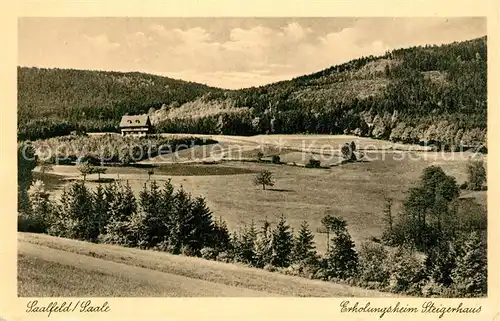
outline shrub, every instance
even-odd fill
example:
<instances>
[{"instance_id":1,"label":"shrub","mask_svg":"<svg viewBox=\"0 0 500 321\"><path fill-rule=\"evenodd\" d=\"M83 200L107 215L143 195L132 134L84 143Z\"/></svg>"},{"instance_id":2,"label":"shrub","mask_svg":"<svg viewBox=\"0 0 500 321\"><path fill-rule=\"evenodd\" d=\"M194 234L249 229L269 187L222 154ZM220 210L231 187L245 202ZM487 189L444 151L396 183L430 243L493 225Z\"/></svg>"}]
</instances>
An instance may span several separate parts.
<instances>
[{"instance_id":1,"label":"shrub","mask_svg":"<svg viewBox=\"0 0 500 321\"><path fill-rule=\"evenodd\" d=\"M281 162L280 157L279 155L276 155L272 156L272 163L276 164L280 164Z\"/></svg>"},{"instance_id":2,"label":"shrub","mask_svg":"<svg viewBox=\"0 0 500 321\"><path fill-rule=\"evenodd\" d=\"M423 268L423 264L416 256L412 248L405 246L400 246L389 255L386 268L390 271L389 284L389 290L396 292L405 292L409 290L411 286L419 282Z\"/></svg>"},{"instance_id":3,"label":"shrub","mask_svg":"<svg viewBox=\"0 0 500 321\"><path fill-rule=\"evenodd\" d=\"M365 282L376 282L382 284L387 283L390 273L388 268L385 262L388 257L388 252L383 245L375 243L370 242L366 242L361 245L359 253L359 264L360 268L359 273L359 277L360 281Z\"/></svg>"},{"instance_id":4,"label":"shrub","mask_svg":"<svg viewBox=\"0 0 500 321\"><path fill-rule=\"evenodd\" d=\"M304 269L304 265L296 263L293 264L285 268L281 268L280 271L282 273L286 275L299 276L303 276Z\"/></svg>"},{"instance_id":5,"label":"shrub","mask_svg":"<svg viewBox=\"0 0 500 321\"><path fill-rule=\"evenodd\" d=\"M487 294L487 267L486 244L481 239L477 232L472 232L466 239L458 253L456 261L456 265L452 272L452 278L458 292L463 296L479 296Z\"/></svg>"},{"instance_id":6,"label":"shrub","mask_svg":"<svg viewBox=\"0 0 500 321\"><path fill-rule=\"evenodd\" d=\"M432 280L430 280L423 285L421 289L421 294L425 297L443 297L447 290L442 284L437 283Z\"/></svg>"},{"instance_id":7,"label":"shrub","mask_svg":"<svg viewBox=\"0 0 500 321\"><path fill-rule=\"evenodd\" d=\"M205 247L200 250L201 257L208 260L214 260L216 259L218 255L217 251L213 248L209 247Z\"/></svg>"},{"instance_id":8,"label":"shrub","mask_svg":"<svg viewBox=\"0 0 500 321\"><path fill-rule=\"evenodd\" d=\"M321 164L320 160L314 158L310 158L310 159L307 165L305 166L308 168L320 168Z\"/></svg>"},{"instance_id":9,"label":"shrub","mask_svg":"<svg viewBox=\"0 0 500 321\"><path fill-rule=\"evenodd\" d=\"M198 256L198 254L199 252L191 246L189 245L183 245L181 248L181 254L187 256Z\"/></svg>"},{"instance_id":10,"label":"shrub","mask_svg":"<svg viewBox=\"0 0 500 321\"><path fill-rule=\"evenodd\" d=\"M219 252L216 258L216 260L220 262L229 263L233 261L233 256L229 253L225 251L221 251L223 252Z\"/></svg>"},{"instance_id":11,"label":"shrub","mask_svg":"<svg viewBox=\"0 0 500 321\"><path fill-rule=\"evenodd\" d=\"M271 264L267 264L262 268L265 270L271 272L275 272L279 269L277 267Z\"/></svg>"},{"instance_id":12,"label":"shrub","mask_svg":"<svg viewBox=\"0 0 500 321\"><path fill-rule=\"evenodd\" d=\"M468 182L468 189L471 190L481 190L481 189L483 185L486 181L486 169L485 169L483 161L479 160L481 161L471 161L467 164Z\"/></svg>"},{"instance_id":13,"label":"shrub","mask_svg":"<svg viewBox=\"0 0 500 321\"><path fill-rule=\"evenodd\" d=\"M25 213L19 213L18 216L18 221L17 223L18 227L18 231L22 232L39 233L46 233L47 229L47 222L43 220L40 219L40 217L32 215L32 214L28 212L27 213L23 212Z\"/></svg>"}]
</instances>

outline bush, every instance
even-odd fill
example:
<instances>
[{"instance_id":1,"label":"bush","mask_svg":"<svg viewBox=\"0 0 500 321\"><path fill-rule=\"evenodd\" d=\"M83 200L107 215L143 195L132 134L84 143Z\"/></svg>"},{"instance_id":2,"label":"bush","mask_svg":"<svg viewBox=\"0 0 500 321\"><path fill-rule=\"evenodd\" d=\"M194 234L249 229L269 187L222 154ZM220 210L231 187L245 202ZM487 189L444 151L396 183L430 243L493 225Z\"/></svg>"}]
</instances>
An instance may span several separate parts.
<instances>
[{"instance_id":1,"label":"bush","mask_svg":"<svg viewBox=\"0 0 500 321\"><path fill-rule=\"evenodd\" d=\"M400 246L388 256L387 264L386 268L390 271L389 284L389 289L394 292L407 292L411 287L419 282L424 267L422 262L417 258L412 248L405 246Z\"/></svg>"},{"instance_id":2,"label":"bush","mask_svg":"<svg viewBox=\"0 0 500 321\"><path fill-rule=\"evenodd\" d=\"M486 181L486 170L484 164L482 160L476 161L472 160L468 162L466 169L468 174L468 190L481 190L482 186Z\"/></svg>"},{"instance_id":3,"label":"bush","mask_svg":"<svg viewBox=\"0 0 500 321\"><path fill-rule=\"evenodd\" d=\"M165 241L159 242L155 247L154 245L153 250L164 252L165 252L176 255L180 253L179 252L178 247L173 244L171 244L171 242L167 240L163 240Z\"/></svg>"},{"instance_id":4,"label":"bush","mask_svg":"<svg viewBox=\"0 0 500 321\"><path fill-rule=\"evenodd\" d=\"M216 259L218 255L217 251L213 248L209 247L205 247L200 250L201 257L208 260L214 260Z\"/></svg>"},{"instance_id":5,"label":"bush","mask_svg":"<svg viewBox=\"0 0 500 321\"><path fill-rule=\"evenodd\" d=\"M189 245L183 245L181 248L181 254L187 256L198 256L199 252L191 246Z\"/></svg>"},{"instance_id":6,"label":"bush","mask_svg":"<svg viewBox=\"0 0 500 321\"><path fill-rule=\"evenodd\" d=\"M17 223L18 227L18 231L22 232L39 233L46 233L47 231L47 222L39 217L35 215L24 213L19 213L18 216L18 221Z\"/></svg>"},{"instance_id":7,"label":"bush","mask_svg":"<svg viewBox=\"0 0 500 321\"><path fill-rule=\"evenodd\" d=\"M389 278L390 273L388 268L385 262L388 257L388 252L383 245L375 243L370 243L366 242L361 245L359 253L359 265L360 263L359 277L360 281L365 282L376 282L381 284L386 284Z\"/></svg>"},{"instance_id":8,"label":"bush","mask_svg":"<svg viewBox=\"0 0 500 321\"><path fill-rule=\"evenodd\" d=\"M477 232L474 232L469 234L461 246L456 259L456 265L452 272L452 278L458 292L463 296L482 296L487 294L487 251L486 244Z\"/></svg>"},{"instance_id":9,"label":"bush","mask_svg":"<svg viewBox=\"0 0 500 321\"><path fill-rule=\"evenodd\" d=\"M262 268L265 270L269 272L275 272L279 269L278 268L271 264L267 264Z\"/></svg>"},{"instance_id":10,"label":"bush","mask_svg":"<svg viewBox=\"0 0 500 321\"><path fill-rule=\"evenodd\" d=\"M216 258L217 261L227 263L233 262L233 256L229 253L225 251L221 251L223 252L219 252Z\"/></svg>"},{"instance_id":11,"label":"bush","mask_svg":"<svg viewBox=\"0 0 500 321\"><path fill-rule=\"evenodd\" d=\"M306 166L308 168L320 168L321 164L320 160L313 158L311 158Z\"/></svg>"},{"instance_id":12,"label":"bush","mask_svg":"<svg viewBox=\"0 0 500 321\"><path fill-rule=\"evenodd\" d=\"M272 163L276 164L280 164L281 163L280 156L276 155L272 156Z\"/></svg>"},{"instance_id":13,"label":"bush","mask_svg":"<svg viewBox=\"0 0 500 321\"><path fill-rule=\"evenodd\" d=\"M303 276L304 270L304 265L302 264L295 263L285 268L280 269L280 272L286 275L299 276Z\"/></svg>"},{"instance_id":14,"label":"bush","mask_svg":"<svg viewBox=\"0 0 500 321\"><path fill-rule=\"evenodd\" d=\"M450 291L448 290L447 292L447 288L442 285L431 280L427 282L422 286L421 290L421 294L425 297L447 297L443 294Z\"/></svg>"}]
</instances>

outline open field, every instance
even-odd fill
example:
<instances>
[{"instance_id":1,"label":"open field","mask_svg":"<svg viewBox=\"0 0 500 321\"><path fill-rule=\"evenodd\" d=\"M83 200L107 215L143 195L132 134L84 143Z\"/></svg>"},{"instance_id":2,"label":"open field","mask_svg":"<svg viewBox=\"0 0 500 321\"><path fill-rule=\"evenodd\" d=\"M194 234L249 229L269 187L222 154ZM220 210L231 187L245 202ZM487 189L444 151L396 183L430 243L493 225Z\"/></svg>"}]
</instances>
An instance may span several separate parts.
<instances>
[{"instance_id":1,"label":"open field","mask_svg":"<svg viewBox=\"0 0 500 321\"><path fill-rule=\"evenodd\" d=\"M440 165L447 174L454 176L459 184L466 180L466 161L473 153L409 152L391 150L387 152L373 151L364 151L366 162L352 163L325 169L315 169L266 163L228 161L212 165L200 165L186 164L164 165L165 171L156 171L152 178L160 182L171 178L174 185L183 187L195 196L203 195L215 218L221 217L226 220L231 231L237 230L245 224L250 224L253 220L258 227L267 218L273 226L283 213L293 229L297 230L303 220L307 220L312 230L316 231L320 226L320 219L327 214L340 216L346 219L350 233L357 244L372 237L380 237L383 230L382 216L385 196L394 199L394 214L400 209L405 193L416 181L425 167L432 165ZM147 169L112 167L102 177L115 179L128 180L134 191L139 192L148 178ZM264 191L252 183L254 173L263 169L270 170L275 175L276 183L274 187ZM54 173L65 175L69 179L79 179L79 173L74 166L54 166ZM477 198L481 204L486 204L486 192L464 192L464 196ZM318 251L323 252L326 248L326 236L318 233L315 238ZM251 145L256 143L251 137L238 137L226 136L228 140L249 140ZM58 196L62 190L60 185L53 193ZM98 184L91 181L87 185L94 187ZM345 137L339 138L331 138L345 141ZM480 156L486 161L487 155Z\"/></svg>"},{"instance_id":2,"label":"open field","mask_svg":"<svg viewBox=\"0 0 500 321\"><path fill-rule=\"evenodd\" d=\"M369 138L346 135L267 135L245 136L213 135L196 135L197 137L215 140L219 143L209 145L199 146L178 152L174 155L163 155L142 161L141 163L158 163L215 161L223 159L228 160L239 160L256 159L259 151L263 152L264 156L280 155L283 162L301 164L306 164L313 155L321 160L322 166L330 166L337 163L341 160L340 148L345 144L354 141L359 151L411 151L418 152L429 151L432 147L415 145L407 145ZM189 137L189 135L176 134L176 138ZM168 137L173 134L161 134Z\"/></svg>"},{"instance_id":3,"label":"open field","mask_svg":"<svg viewBox=\"0 0 500 321\"><path fill-rule=\"evenodd\" d=\"M182 296L243 296L247 297L278 296L296 296L329 297L344 296L369 297L392 296L391 294L326 282L279 274L233 264L223 263L196 258L171 255L166 253L133 249L110 245L96 244L38 234L18 233L18 296Z\"/></svg>"}]
</instances>

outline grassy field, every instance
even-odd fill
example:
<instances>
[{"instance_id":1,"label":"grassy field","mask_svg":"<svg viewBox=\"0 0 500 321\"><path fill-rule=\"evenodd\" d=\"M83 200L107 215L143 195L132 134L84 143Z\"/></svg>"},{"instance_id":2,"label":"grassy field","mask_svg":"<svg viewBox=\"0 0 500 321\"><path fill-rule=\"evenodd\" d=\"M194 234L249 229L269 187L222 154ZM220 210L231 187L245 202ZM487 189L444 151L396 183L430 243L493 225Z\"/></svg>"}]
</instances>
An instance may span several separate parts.
<instances>
[{"instance_id":1,"label":"grassy field","mask_svg":"<svg viewBox=\"0 0 500 321\"><path fill-rule=\"evenodd\" d=\"M391 296L390 294L332 283L313 280L279 274L232 264L209 261L203 259L171 255L167 253L126 248L117 246L96 244L54 237L38 234L18 233L18 295L22 297L43 296L198 296L242 296L246 297L281 296L333 297L342 296L370 297Z\"/></svg>"},{"instance_id":2,"label":"grassy field","mask_svg":"<svg viewBox=\"0 0 500 321\"><path fill-rule=\"evenodd\" d=\"M168 170L156 172L152 179L159 181L171 178L174 185L183 187L196 196L201 195L206 197L207 203L216 218L221 217L226 220L232 232L253 221L259 226L266 218L274 225L283 213L293 229L297 230L303 220L307 220L312 230L316 231L320 226L320 220L324 215L329 214L345 218L350 232L357 245L373 237L380 237L384 227L382 217L385 197L394 198L394 214L400 209L406 192L418 179L423 169L431 165L440 165L448 175L453 175L459 184L466 180L466 162L471 153L406 152L393 150L385 153L378 151L365 151L366 162L352 163L325 169L313 169L275 164L230 161L212 165L197 165L187 164L161 165ZM118 178L128 180L134 190L139 193L148 178L146 169L114 167L109 169L103 177ZM253 173L264 169L270 170L274 174L276 182L274 187L264 191L259 187L252 184ZM78 173L73 166L55 166L55 172L65 175L69 178L78 178ZM318 251L323 252L326 248L326 235L316 233L315 238ZM486 192L476 192L469 195L486 205ZM256 138L228 136L233 144L238 140L247 140L256 145ZM89 181L88 186L96 187L97 183ZM61 192L59 188L54 191L56 196ZM343 141L346 137L334 138ZM219 135L216 140L224 141ZM318 139L312 135L311 140Z\"/></svg>"}]
</instances>

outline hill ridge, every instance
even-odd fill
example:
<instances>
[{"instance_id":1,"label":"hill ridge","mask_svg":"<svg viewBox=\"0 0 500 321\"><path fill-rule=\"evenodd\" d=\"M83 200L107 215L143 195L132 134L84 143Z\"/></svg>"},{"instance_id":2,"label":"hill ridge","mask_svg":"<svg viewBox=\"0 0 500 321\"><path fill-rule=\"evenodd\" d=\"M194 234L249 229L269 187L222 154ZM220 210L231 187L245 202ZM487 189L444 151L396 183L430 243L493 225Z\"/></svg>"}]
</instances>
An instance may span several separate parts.
<instances>
[{"instance_id":1,"label":"hill ridge","mask_svg":"<svg viewBox=\"0 0 500 321\"><path fill-rule=\"evenodd\" d=\"M451 148L463 140L465 145L486 144L486 97L487 59L486 36L470 40L437 46L418 46L390 51L381 56L363 57L310 74L261 86L234 90L228 90L151 74L136 72L92 71L69 69L48 69L18 68L18 139L34 139L67 134L76 127L82 126L89 131L115 131L120 117L126 113L148 113L155 116L157 130L165 132L250 135L266 133L284 133L352 134L409 143L424 141L436 141ZM207 117L191 116L192 108L205 109ZM191 104L185 111L171 112L186 104Z\"/></svg>"}]
</instances>

